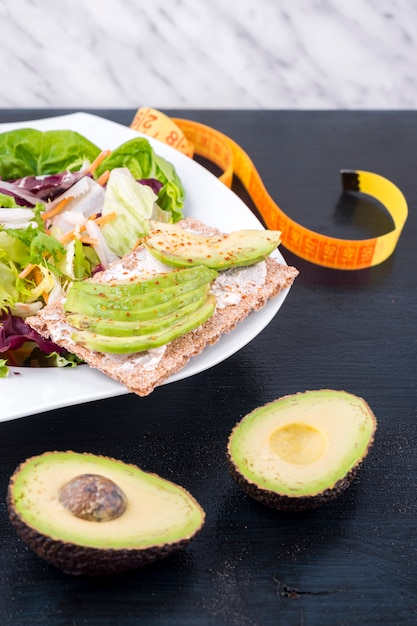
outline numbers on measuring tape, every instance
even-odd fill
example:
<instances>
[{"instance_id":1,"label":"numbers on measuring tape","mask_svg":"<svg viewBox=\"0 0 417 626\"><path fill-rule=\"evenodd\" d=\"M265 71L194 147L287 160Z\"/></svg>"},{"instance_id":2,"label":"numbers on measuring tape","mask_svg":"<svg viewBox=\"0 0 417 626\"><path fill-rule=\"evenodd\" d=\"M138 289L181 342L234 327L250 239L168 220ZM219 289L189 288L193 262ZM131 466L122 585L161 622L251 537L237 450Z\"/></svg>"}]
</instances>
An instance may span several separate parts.
<instances>
[{"instance_id":1,"label":"numbers on measuring tape","mask_svg":"<svg viewBox=\"0 0 417 626\"><path fill-rule=\"evenodd\" d=\"M144 119L142 123L142 127L147 130L150 130L155 122L157 121L158 117L152 114L149 114L147 118ZM157 134L159 134L158 131Z\"/></svg>"},{"instance_id":2,"label":"numbers on measuring tape","mask_svg":"<svg viewBox=\"0 0 417 626\"><path fill-rule=\"evenodd\" d=\"M173 130L169 132L165 139L165 142L169 145L175 146L178 141L179 137L179 134L175 131Z\"/></svg>"},{"instance_id":3,"label":"numbers on measuring tape","mask_svg":"<svg viewBox=\"0 0 417 626\"><path fill-rule=\"evenodd\" d=\"M182 131L173 121L173 120L157 110L146 108L140 108L137 112L133 121L130 127L147 135L157 139L173 147L189 156L193 156L193 147L187 139Z\"/></svg>"}]
</instances>

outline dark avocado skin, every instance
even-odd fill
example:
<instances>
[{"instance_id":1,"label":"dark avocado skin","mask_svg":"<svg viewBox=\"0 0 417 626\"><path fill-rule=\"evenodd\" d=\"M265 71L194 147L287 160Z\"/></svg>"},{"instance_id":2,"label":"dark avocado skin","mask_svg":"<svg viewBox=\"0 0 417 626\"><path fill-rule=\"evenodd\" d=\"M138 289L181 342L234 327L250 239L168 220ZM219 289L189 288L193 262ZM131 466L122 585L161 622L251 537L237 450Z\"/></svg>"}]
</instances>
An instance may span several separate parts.
<instances>
[{"instance_id":1,"label":"dark avocado skin","mask_svg":"<svg viewBox=\"0 0 417 626\"><path fill-rule=\"evenodd\" d=\"M9 488L7 503L10 520L17 533L28 546L41 558L65 573L75 575L94 576L115 574L137 568L165 557L187 545L187 539L171 544L160 545L140 550L136 549L101 549L82 546L53 539L38 532L24 523L13 507Z\"/></svg>"},{"instance_id":2,"label":"dark avocado skin","mask_svg":"<svg viewBox=\"0 0 417 626\"><path fill-rule=\"evenodd\" d=\"M182 549L187 543L199 533L204 524L204 511L201 522L201 526L190 536L180 540L139 549L95 548L58 540L44 534L27 524L15 510L13 492L14 480L25 463L23 462L18 466L10 480L6 498L6 503L9 519L16 532L28 546L32 550L42 559L67 574L89 576L96 576L116 574L143 566L154 561L164 558L170 554Z\"/></svg>"},{"instance_id":3,"label":"dark avocado skin","mask_svg":"<svg viewBox=\"0 0 417 626\"><path fill-rule=\"evenodd\" d=\"M255 484L247 480L239 471L233 462L229 454L227 460L230 473L232 477L236 482L248 495L262 504L271 508L286 512L296 512L313 509L317 508L337 498L350 486L356 475L362 463L360 462L355 466L341 479L330 488L320 493L309 496L296 496L292 497L287 495L262 489Z\"/></svg>"}]
</instances>

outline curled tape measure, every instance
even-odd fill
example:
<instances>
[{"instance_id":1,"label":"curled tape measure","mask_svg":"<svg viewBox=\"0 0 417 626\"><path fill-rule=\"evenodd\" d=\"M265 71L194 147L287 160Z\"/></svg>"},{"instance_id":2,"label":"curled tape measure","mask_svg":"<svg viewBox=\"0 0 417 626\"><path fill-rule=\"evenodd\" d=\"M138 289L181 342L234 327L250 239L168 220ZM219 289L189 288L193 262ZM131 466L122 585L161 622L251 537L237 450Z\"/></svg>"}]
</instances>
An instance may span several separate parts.
<instances>
[{"instance_id":1,"label":"curled tape measure","mask_svg":"<svg viewBox=\"0 0 417 626\"><path fill-rule=\"evenodd\" d=\"M281 231L282 244L289 250L298 256L310 262L335 269L356 270L378 265L388 258L394 251L408 214L407 202L399 188L386 178L372 172L355 170L341 170L342 185L343 191L360 192L371 196L384 205L393 220L394 226L393 230L381 236L359 240L351 240L326 236L306 228L294 221L276 204L267 191L259 174L249 156L240 146L227 136L212 128L197 122L176 118L170 118L153 108L139 108L132 122L131 128L158 139L172 146L192 158L195 153L216 164L223 171L219 178L226 186L231 187L234 174L238 177L248 192L268 228Z\"/></svg>"}]
</instances>

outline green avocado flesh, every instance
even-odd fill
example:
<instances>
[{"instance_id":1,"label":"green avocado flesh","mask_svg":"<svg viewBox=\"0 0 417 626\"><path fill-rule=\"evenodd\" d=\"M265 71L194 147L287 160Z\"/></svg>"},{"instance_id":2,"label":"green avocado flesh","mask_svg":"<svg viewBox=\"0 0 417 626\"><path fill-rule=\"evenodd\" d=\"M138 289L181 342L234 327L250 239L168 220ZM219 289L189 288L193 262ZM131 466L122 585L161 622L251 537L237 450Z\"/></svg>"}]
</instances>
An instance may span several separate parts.
<instances>
[{"instance_id":1,"label":"green avocado flesh","mask_svg":"<svg viewBox=\"0 0 417 626\"><path fill-rule=\"evenodd\" d=\"M347 487L372 444L376 427L376 419L368 405L363 399L344 391L318 390L286 396L252 411L233 429L228 442L228 460L232 475L252 496L275 508L306 508L316 506L334 497Z\"/></svg>"},{"instance_id":2,"label":"green avocado flesh","mask_svg":"<svg viewBox=\"0 0 417 626\"><path fill-rule=\"evenodd\" d=\"M216 302L215 296L209 292L211 282L216 278L217 272L203 266L199 266L161 274L145 281L140 281L125 283L95 283L91 281L76 283L68 292L64 307L67 323L74 328L71 337L73 341L90 349L106 353L125 354L140 352L164 345L200 326L214 313Z\"/></svg>"},{"instance_id":3,"label":"green avocado flesh","mask_svg":"<svg viewBox=\"0 0 417 626\"><path fill-rule=\"evenodd\" d=\"M108 320L116 322L144 322L162 318L173 313L179 309L198 300L205 299L208 294L209 289L209 285L205 284L202 286L192 289L155 306L151 306L147 308L142 308L123 310L119 310L114 307L107 307L104 300L101 301L101 308L97 308L95 303L91 304L85 297L76 312L76 304L72 308L75 310L67 312L67 317L74 315L81 315L93 319Z\"/></svg>"},{"instance_id":4,"label":"green avocado flesh","mask_svg":"<svg viewBox=\"0 0 417 626\"><path fill-rule=\"evenodd\" d=\"M97 334L113 336L126 336L151 334L170 327L181 319L196 311L203 305L207 298L208 286L202 286L204 287L194 291L198 292L188 303L182 304L179 302L172 311L164 315L158 314L159 310L151 309L155 314L144 320L120 321L115 319L111 319L75 314L68 314L66 317L67 322L72 326L80 330L88 330Z\"/></svg>"},{"instance_id":5,"label":"green avocado flesh","mask_svg":"<svg viewBox=\"0 0 417 626\"><path fill-rule=\"evenodd\" d=\"M26 460L16 471L9 483L8 508L11 521L19 534L38 555L64 570L73 573L110 573L131 568L164 555L176 547L180 547L200 530L204 522L205 513L195 499L183 488L154 474L147 473L136 466L106 457L72 452L51 452ZM100 492L101 500L93 501L97 494L85 483L84 490L80 492L78 484L69 488L76 477L79 482L98 478L100 484L117 486L124 499L123 506L107 515L102 514L103 507L111 508L114 504L108 495L114 496L115 489L108 490L105 499ZM80 516L80 495L85 498L84 509L90 511L94 505L101 514L89 519Z\"/></svg>"},{"instance_id":6,"label":"green avocado flesh","mask_svg":"<svg viewBox=\"0 0 417 626\"><path fill-rule=\"evenodd\" d=\"M176 224L160 223L151 222L151 232L144 238L143 243L152 255L165 264L176 267L203 265L220 271L231 267L246 266L256 263L266 258L276 249L280 242L281 232L268 230L243 230L235 231L227 235L220 235L208 236L196 234L185 230Z\"/></svg>"},{"instance_id":7,"label":"green avocado flesh","mask_svg":"<svg viewBox=\"0 0 417 626\"><path fill-rule=\"evenodd\" d=\"M72 290L80 295L84 295L89 294L104 297L121 298L125 297L132 298L147 294L153 293L157 295L162 290L189 282L195 279L200 280L211 281L217 276L216 272L210 271L204 267L192 267L181 270L174 270L164 274L160 274L144 280L138 281L129 280L129 281L114 280L109 283L97 282L93 280L82 281L73 283Z\"/></svg>"},{"instance_id":8,"label":"green avocado flesh","mask_svg":"<svg viewBox=\"0 0 417 626\"><path fill-rule=\"evenodd\" d=\"M153 311L160 305L176 299L191 291L209 284L216 278L218 273L201 266L194 268L192 272L186 269L159 275L151 280L145 281L148 287L152 283L158 285L146 291L141 295L137 295L141 282L132 282L125 285L123 294L119 296L115 295L113 285L100 284L98 293L92 292L91 287L88 281L76 283L68 290L64 308L67 313L72 312L103 317L109 317L113 319L129 319L132 313L147 310ZM159 288L159 281L164 284Z\"/></svg>"},{"instance_id":9,"label":"green avocado flesh","mask_svg":"<svg viewBox=\"0 0 417 626\"><path fill-rule=\"evenodd\" d=\"M179 317L173 324L164 327L147 334L133 334L132 336L122 335L112 336L91 332L87 330L73 332L71 337L75 342L92 350L108 353L127 354L153 349L162 346L187 333L201 325L210 318L214 311L216 300L213 295L209 295L197 310Z\"/></svg>"}]
</instances>

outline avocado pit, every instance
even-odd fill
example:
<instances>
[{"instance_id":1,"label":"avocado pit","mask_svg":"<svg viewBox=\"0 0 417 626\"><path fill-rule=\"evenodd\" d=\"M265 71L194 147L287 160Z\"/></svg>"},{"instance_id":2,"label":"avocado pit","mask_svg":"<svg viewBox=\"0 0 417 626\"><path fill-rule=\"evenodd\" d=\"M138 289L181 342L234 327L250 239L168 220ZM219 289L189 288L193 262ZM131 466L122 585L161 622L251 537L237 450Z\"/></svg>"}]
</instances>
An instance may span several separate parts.
<instances>
[{"instance_id":1,"label":"avocado pit","mask_svg":"<svg viewBox=\"0 0 417 626\"><path fill-rule=\"evenodd\" d=\"M143 471L140 467L109 457L70 451L55 451L28 458L18 467L10 479L7 496L7 507L10 520L17 533L38 556L66 573L81 575L109 575L142 566L182 548L199 532L206 520L204 510L188 491L156 474Z\"/></svg>"},{"instance_id":2,"label":"avocado pit","mask_svg":"<svg viewBox=\"0 0 417 626\"><path fill-rule=\"evenodd\" d=\"M120 487L110 479L98 474L82 474L72 479L62 486L59 492L59 502L74 515L79 518L90 521L100 522L113 520L119 517L125 512L127 504L127 500L126 496Z\"/></svg>"}]
</instances>

